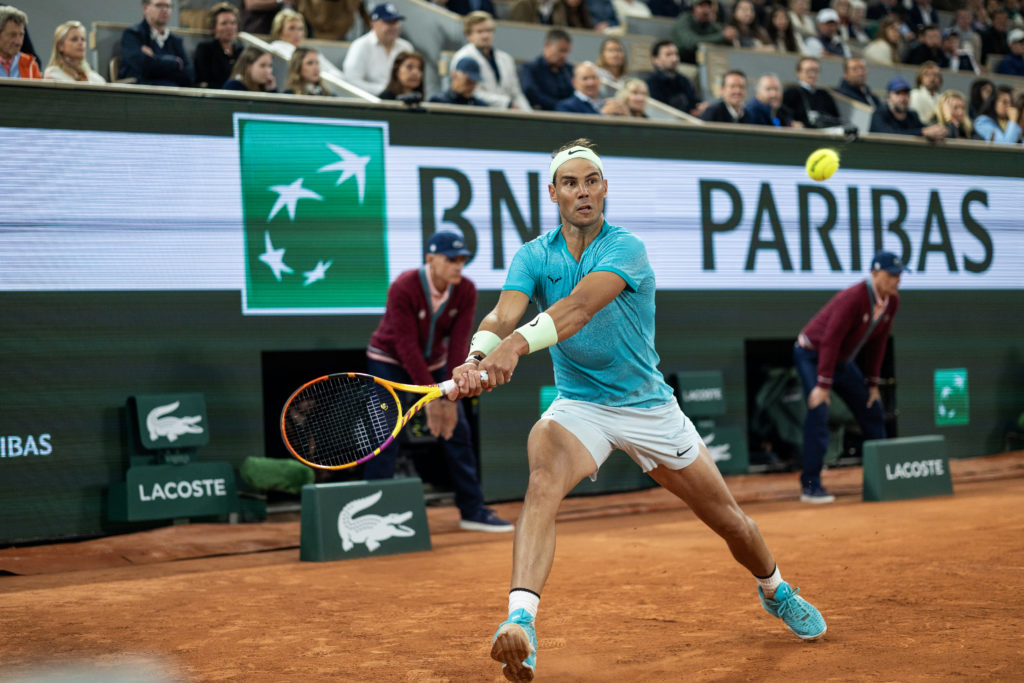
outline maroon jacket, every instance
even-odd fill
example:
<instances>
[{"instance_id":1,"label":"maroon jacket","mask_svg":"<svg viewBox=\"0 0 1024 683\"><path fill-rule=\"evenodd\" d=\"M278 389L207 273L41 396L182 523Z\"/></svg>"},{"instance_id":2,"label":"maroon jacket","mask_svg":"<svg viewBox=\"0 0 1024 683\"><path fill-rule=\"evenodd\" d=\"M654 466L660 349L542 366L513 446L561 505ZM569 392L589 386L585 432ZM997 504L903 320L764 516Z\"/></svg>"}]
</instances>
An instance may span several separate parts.
<instances>
[{"instance_id":1,"label":"maroon jacket","mask_svg":"<svg viewBox=\"0 0 1024 683\"><path fill-rule=\"evenodd\" d=\"M394 359L403 367L415 384L433 384L434 380L428 368L442 362L447 364L447 378L468 355L477 297L476 287L470 279L463 277L459 284L449 287L449 297L437 312L433 313L426 277L430 277L425 266L401 273L391 285L388 292L385 313L369 342L370 348Z\"/></svg>"},{"instance_id":2,"label":"maroon jacket","mask_svg":"<svg viewBox=\"0 0 1024 683\"><path fill-rule=\"evenodd\" d=\"M864 346L866 365L864 369L870 386L877 386L885 348L899 304L899 297L895 294L891 295L888 305L866 340L864 338L869 329L872 314L871 285L869 280L860 282L837 293L810 321L801 332L818 353L817 386L831 390L835 366L841 363L852 361L860 348Z\"/></svg>"}]
</instances>

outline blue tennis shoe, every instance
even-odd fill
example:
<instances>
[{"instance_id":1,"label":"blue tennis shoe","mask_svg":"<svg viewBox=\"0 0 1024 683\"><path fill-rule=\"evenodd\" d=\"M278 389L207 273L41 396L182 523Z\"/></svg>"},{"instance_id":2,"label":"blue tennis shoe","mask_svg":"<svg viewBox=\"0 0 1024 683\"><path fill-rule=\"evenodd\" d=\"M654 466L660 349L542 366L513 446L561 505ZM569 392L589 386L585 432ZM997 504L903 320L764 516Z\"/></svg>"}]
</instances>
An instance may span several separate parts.
<instances>
[{"instance_id":1,"label":"blue tennis shoe","mask_svg":"<svg viewBox=\"0 0 1024 683\"><path fill-rule=\"evenodd\" d=\"M773 599L766 598L760 586L758 592L762 606L772 615L782 619L789 629L800 638L806 640L813 640L825 634L826 630L826 623L819 611L812 605L798 595L799 589L793 589L784 580L777 589Z\"/></svg>"},{"instance_id":2,"label":"blue tennis shoe","mask_svg":"<svg viewBox=\"0 0 1024 683\"><path fill-rule=\"evenodd\" d=\"M491 658L504 664L502 670L506 679L515 683L524 683L534 680L537 649L536 633L533 623L534 618L524 609L517 609L509 615L508 619L499 626L492 641Z\"/></svg>"}]
</instances>

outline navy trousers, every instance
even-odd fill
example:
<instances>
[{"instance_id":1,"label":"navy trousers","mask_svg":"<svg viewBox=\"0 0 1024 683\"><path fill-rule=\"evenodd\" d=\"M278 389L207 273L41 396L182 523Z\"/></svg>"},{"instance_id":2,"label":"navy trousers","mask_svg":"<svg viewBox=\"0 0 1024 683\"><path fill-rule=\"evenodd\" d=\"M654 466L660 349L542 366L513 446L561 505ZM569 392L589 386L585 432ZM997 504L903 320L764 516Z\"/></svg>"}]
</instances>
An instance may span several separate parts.
<instances>
[{"instance_id":1,"label":"navy trousers","mask_svg":"<svg viewBox=\"0 0 1024 683\"><path fill-rule=\"evenodd\" d=\"M886 437L883 407L881 401L875 402L869 409L866 405L868 400L868 391L863 374L855 362L838 363L834 370L832 390L844 400L861 426L865 439L881 439ZM801 483L803 487L820 485L820 476L829 439L828 417L830 405L823 403L816 408L808 411L804 424L803 441L803 468ZM795 344L793 354L795 366L802 383L806 400L817 383L818 353Z\"/></svg>"},{"instance_id":2,"label":"navy trousers","mask_svg":"<svg viewBox=\"0 0 1024 683\"><path fill-rule=\"evenodd\" d=\"M461 401L457 402L458 418L452 438L441 442L453 485L456 505L463 519L475 516L485 505L477 474L475 457L472 446L471 431ZM368 480L393 478L399 446L397 438L380 454L364 464L364 478ZM403 368L397 365L368 359L368 373L389 381L412 383L411 378ZM432 374L436 383L445 380L446 368L441 368ZM400 392L403 406L406 410L419 396L414 396L411 400Z\"/></svg>"}]
</instances>

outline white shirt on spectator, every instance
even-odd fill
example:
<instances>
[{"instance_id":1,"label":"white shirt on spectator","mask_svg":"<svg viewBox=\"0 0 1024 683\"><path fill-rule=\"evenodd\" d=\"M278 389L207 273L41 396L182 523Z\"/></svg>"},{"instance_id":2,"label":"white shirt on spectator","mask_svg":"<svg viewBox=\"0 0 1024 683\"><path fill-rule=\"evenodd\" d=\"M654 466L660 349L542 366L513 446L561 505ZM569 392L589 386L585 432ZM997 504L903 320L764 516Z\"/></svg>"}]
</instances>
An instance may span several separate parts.
<instances>
[{"instance_id":1,"label":"white shirt on spectator","mask_svg":"<svg viewBox=\"0 0 1024 683\"><path fill-rule=\"evenodd\" d=\"M400 37L396 39L389 53L379 40L375 32L371 30L353 41L345 57L342 68L347 81L374 95L379 95L385 88L389 82L393 63L396 56L403 51L414 51L412 44Z\"/></svg>"},{"instance_id":2,"label":"white shirt on spectator","mask_svg":"<svg viewBox=\"0 0 1024 683\"><path fill-rule=\"evenodd\" d=\"M45 71L43 75L43 79L61 82L83 82L77 80L70 75L58 66L50 66ZM107 81L92 69L88 69L85 73L88 79L87 83L96 84L103 84Z\"/></svg>"},{"instance_id":3,"label":"white shirt on spectator","mask_svg":"<svg viewBox=\"0 0 1024 683\"><path fill-rule=\"evenodd\" d=\"M915 88L910 91L910 95L909 108L917 113L921 121L926 124L931 120L935 118L940 92L931 93L924 86Z\"/></svg>"},{"instance_id":4,"label":"white shirt on spectator","mask_svg":"<svg viewBox=\"0 0 1024 683\"><path fill-rule=\"evenodd\" d=\"M492 47L492 51L500 74L500 83L488 60L473 43L467 43L455 53L450 63L457 64L464 57L470 57L480 65L482 79L478 84L473 94L491 107L500 108L508 108L513 101L521 111L531 111L532 107L523 93L519 82L515 60L510 54Z\"/></svg>"},{"instance_id":5,"label":"white shirt on spectator","mask_svg":"<svg viewBox=\"0 0 1024 683\"><path fill-rule=\"evenodd\" d=\"M652 16L651 11L646 3L641 0L613 0L613 6L620 23L625 22L628 17L647 18Z\"/></svg>"}]
</instances>

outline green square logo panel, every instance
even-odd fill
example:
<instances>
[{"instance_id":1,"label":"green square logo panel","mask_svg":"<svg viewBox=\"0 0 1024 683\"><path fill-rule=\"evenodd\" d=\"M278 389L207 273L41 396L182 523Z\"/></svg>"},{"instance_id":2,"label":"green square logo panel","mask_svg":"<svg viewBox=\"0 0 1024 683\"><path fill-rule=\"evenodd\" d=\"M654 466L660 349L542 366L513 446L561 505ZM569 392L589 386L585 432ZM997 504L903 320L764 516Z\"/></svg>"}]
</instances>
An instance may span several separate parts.
<instances>
[{"instance_id":1,"label":"green square logo panel","mask_svg":"<svg viewBox=\"0 0 1024 683\"><path fill-rule=\"evenodd\" d=\"M383 311L388 283L386 228L385 158L387 145L386 124L311 118L240 116L236 117L244 230L246 276L242 312L249 314L363 313Z\"/></svg>"},{"instance_id":2,"label":"green square logo panel","mask_svg":"<svg viewBox=\"0 0 1024 683\"><path fill-rule=\"evenodd\" d=\"M966 368L957 368L953 369L938 369L934 371L935 426L964 425L969 424L969 406L968 373Z\"/></svg>"}]
</instances>

